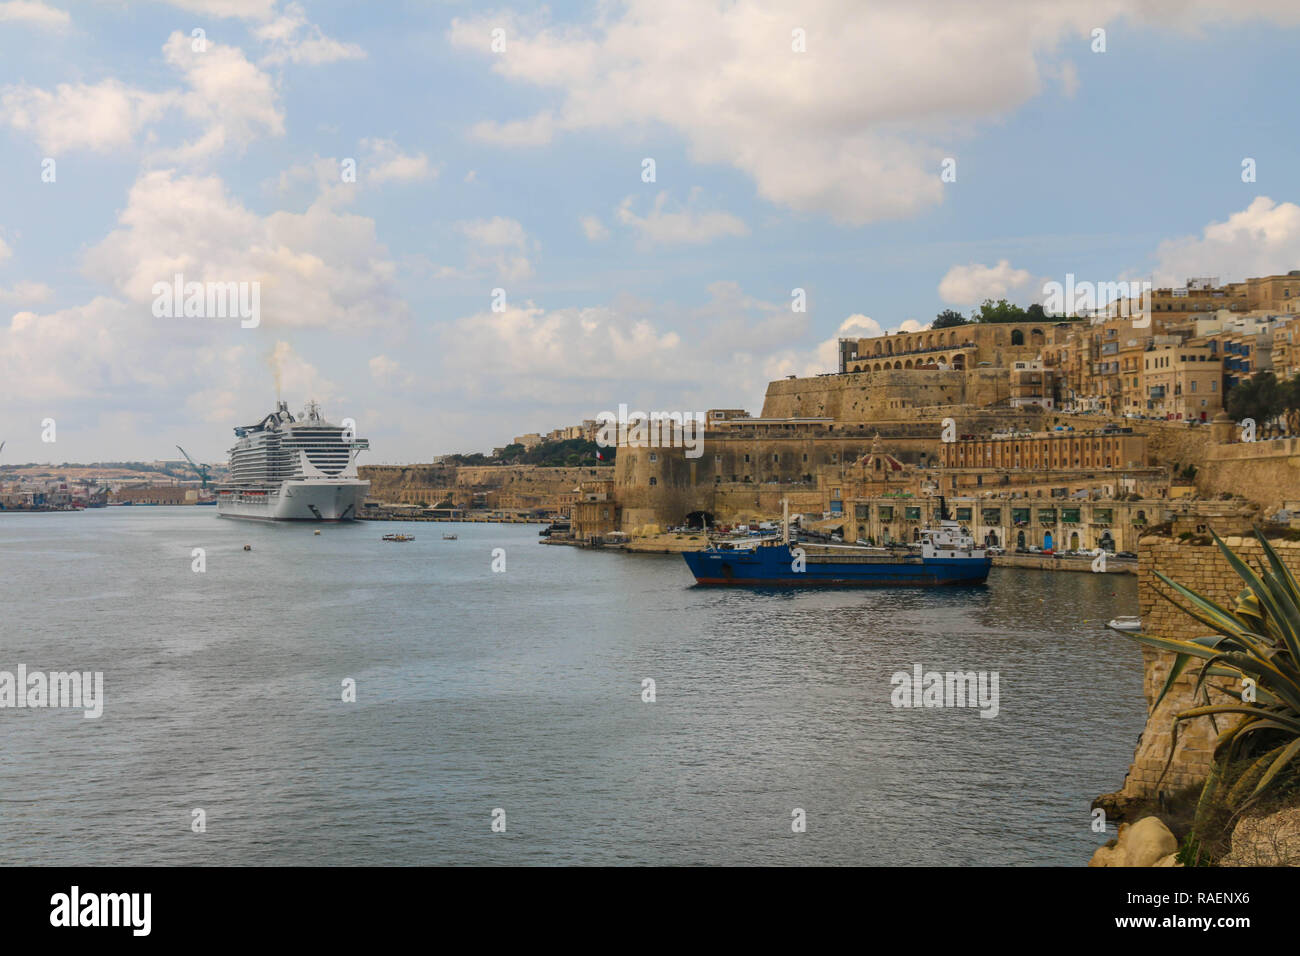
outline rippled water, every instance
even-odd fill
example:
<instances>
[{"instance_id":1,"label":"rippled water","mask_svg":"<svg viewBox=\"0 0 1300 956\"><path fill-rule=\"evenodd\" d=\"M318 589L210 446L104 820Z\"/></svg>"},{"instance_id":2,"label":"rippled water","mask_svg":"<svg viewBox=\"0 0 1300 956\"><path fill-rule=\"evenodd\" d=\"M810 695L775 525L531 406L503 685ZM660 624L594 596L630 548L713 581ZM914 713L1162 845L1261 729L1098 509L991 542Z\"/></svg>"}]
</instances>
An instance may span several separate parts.
<instances>
[{"instance_id":1,"label":"rippled water","mask_svg":"<svg viewBox=\"0 0 1300 956\"><path fill-rule=\"evenodd\" d=\"M1102 837L1089 831L1089 801L1120 785L1143 722L1140 654L1101 624L1137 608L1134 577L997 570L984 589L751 592L695 588L681 557L604 554L538 544L537 526L364 523L323 528L246 524L191 507L0 515L0 669L104 671L106 705L98 721L69 710L0 709L0 863L82 864L716 863L721 864L1083 864ZM889 676L920 662L928 670L998 670L1001 713L983 720L974 709L894 709ZM807 833L791 832L792 809L807 811ZM192 809L206 811L207 832L190 832ZM341 702L343 679L356 680L357 703ZM381 533L415 533L411 544L382 543ZM656 681L657 702L641 702L642 679ZM206 573L190 570L195 546L206 550ZM505 548L506 572L492 573L492 549ZM506 810L506 832L491 832L493 808Z\"/></svg>"}]
</instances>

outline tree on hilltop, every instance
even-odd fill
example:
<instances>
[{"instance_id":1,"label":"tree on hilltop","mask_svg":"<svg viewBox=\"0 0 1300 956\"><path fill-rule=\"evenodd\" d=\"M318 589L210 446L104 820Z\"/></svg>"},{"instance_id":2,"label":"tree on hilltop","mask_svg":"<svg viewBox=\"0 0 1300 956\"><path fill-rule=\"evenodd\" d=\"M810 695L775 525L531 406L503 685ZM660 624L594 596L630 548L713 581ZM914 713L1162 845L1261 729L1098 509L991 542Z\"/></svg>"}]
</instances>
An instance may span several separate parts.
<instances>
[{"instance_id":1,"label":"tree on hilltop","mask_svg":"<svg viewBox=\"0 0 1300 956\"><path fill-rule=\"evenodd\" d=\"M968 324L969 320L958 311L951 309L946 309L938 314L931 327L933 329L943 329Z\"/></svg>"},{"instance_id":2,"label":"tree on hilltop","mask_svg":"<svg viewBox=\"0 0 1300 956\"><path fill-rule=\"evenodd\" d=\"M972 313L972 320L979 323L990 323L1021 322L1026 321L1026 313L1024 309L1003 298L995 302L991 298L985 300L979 308Z\"/></svg>"}]
</instances>

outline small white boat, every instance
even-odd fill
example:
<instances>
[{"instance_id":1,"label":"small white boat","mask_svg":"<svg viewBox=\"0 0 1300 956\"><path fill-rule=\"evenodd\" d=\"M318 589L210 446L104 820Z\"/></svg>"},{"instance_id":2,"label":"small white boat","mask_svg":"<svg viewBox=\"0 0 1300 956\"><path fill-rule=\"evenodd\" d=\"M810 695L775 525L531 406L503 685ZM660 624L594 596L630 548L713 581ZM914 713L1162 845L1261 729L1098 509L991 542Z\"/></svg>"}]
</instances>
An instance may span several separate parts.
<instances>
[{"instance_id":1,"label":"small white boat","mask_svg":"<svg viewBox=\"0 0 1300 956\"><path fill-rule=\"evenodd\" d=\"M1141 624L1140 617L1136 616L1120 616L1110 621L1108 625L1111 629L1128 632L1136 632L1141 630Z\"/></svg>"},{"instance_id":2,"label":"small white boat","mask_svg":"<svg viewBox=\"0 0 1300 956\"><path fill-rule=\"evenodd\" d=\"M443 534L442 536L443 540L458 540L458 534Z\"/></svg>"}]
</instances>

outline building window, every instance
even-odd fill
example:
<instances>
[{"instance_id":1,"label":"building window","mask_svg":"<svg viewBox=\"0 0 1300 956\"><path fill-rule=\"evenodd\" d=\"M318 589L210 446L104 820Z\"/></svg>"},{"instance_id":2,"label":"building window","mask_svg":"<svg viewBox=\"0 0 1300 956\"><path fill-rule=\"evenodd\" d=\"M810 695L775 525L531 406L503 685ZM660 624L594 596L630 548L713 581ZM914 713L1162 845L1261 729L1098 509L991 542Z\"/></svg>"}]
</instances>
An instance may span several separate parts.
<instances>
[{"instance_id":1,"label":"building window","mask_svg":"<svg viewBox=\"0 0 1300 956\"><path fill-rule=\"evenodd\" d=\"M654 487L657 483L657 478L653 476L649 477L649 485Z\"/></svg>"},{"instance_id":2,"label":"building window","mask_svg":"<svg viewBox=\"0 0 1300 956\"><path fill-rule=\"evenodd\" d=\"M653 463L657 462L657 454L653 453L649 453L649 463Z\"/></svg>"}]
</instances>

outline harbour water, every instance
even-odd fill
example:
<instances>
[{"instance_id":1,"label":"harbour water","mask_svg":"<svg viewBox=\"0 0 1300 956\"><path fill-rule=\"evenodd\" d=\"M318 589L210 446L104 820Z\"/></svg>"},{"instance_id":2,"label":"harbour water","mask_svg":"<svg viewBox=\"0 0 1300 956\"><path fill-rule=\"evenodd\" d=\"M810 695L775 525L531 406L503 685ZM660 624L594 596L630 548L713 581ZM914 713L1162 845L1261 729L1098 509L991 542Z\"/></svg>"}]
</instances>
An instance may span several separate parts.
<instances>
[{"instance_id":1,"label":"harbour water","mask_svg":"<svg viewBox=\"0 0 1300 956\"><path fill-rule=\"evenodd\" d=\"M539 545L536 525L362 523L332 526L255 524L218 518L211 509L152 507L55 514L0 514L0 669L103 671L106 703L99 720L70 709L0 709L0 864L1083 864L1104 836L1090 832L1089 801L1121 783L1143 722L1140 655L1133 644L1103 628L1109 617L1136 612L1135 577L993 569L987 588L761 592L696 587L680 556L630 556ZM999 712L990 720L971 708L904 709L891 706L891 674L924 670L999 672ZM807 832L792 833L793 809L806 811ZM408 544L380 541L389 531L416 535ZM344 680L355 680L356 703L341 700ZM193 810L202 808L207 832L192 832ZM506 832L491 829L496 808L505 810ZM641 700L646 677L655 681L655 702ZM194 548L203 548L206 571L194 572ZM504 549L505 571L491 570L497 548Z\"/></svg>"}]
</instances>

